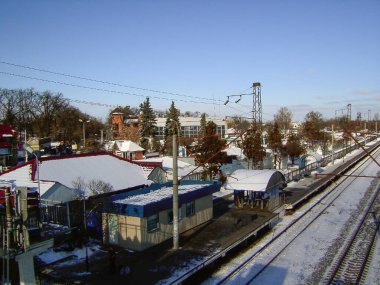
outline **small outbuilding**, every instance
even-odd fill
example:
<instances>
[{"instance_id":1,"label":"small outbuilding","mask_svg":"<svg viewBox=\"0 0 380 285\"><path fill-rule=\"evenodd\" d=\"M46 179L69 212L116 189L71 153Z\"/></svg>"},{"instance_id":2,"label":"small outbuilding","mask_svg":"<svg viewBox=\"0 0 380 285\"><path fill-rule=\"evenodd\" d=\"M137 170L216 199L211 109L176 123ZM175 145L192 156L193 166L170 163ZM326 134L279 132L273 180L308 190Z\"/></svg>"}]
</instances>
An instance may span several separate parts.
<instances>
[{"instance_id":1,"label":"small outbuilding","mask_svg":"<svg viewBox=\"0 0 380 285\"><path fill-rule=\"evenodd\" d=\"M226 190L234 190L235 207L242 207L246 206L255 207L260 207L260 209L265 209L271 211L279 207L281 203L280 198L280 190L286 187L286 181L284 176L280 171L272 170L254 170L240 169L235 171L227 177L226 185L224 186Z\"/></svg>"},{"instance_id":2,"label":"small outbuilding","mask_svg":"<svg viewBox=\"0 0 380 285\"><path fill-rule=\"evenodd\" d=\"M145 150L145 149L141 147L137 144L129 140L116 140L113 145L113 153L117 156L121 157L128 160L138 160L143 158L143 154Z\"/></svg>"},{"instance_id":3,"label":"small outbuilding","mask_svg":"<svg viewBox=\"0 0 380 285\"><path fill-rule=\"evenodd\" d=\"M116 199L108 205L104 206L102 215L103 241L106 244L115 245L132 250L141 251L158 244L173 237L173 190L172 186L160 187L156 185L150 187L129 192L117 195ZM220 190L220 183L198 183L195 181L182 181L178 191L179 209L179 233L189 230L212 219L213 217L213 201L212 194Z\"/></svg>"}]
</instances>

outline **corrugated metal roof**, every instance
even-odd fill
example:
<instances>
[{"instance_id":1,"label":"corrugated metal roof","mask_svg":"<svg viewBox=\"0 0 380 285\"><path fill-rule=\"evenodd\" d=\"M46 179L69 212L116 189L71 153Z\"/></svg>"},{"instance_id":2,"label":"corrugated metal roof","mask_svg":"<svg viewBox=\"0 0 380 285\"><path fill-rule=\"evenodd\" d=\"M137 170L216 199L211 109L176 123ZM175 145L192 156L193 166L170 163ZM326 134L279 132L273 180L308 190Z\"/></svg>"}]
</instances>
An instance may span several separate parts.
<instances>
[{"instance_id":1,"label":"corrugated metal roof","mask_svg":"<svg viewBox=\"0 0 380 285\"><path fill-rule=\"evenodd\" d=\"M242 190L255 191L259 191L263 192L267 190L267 187L270 180L276 173L280 174L283 178L281 172L274 170L255 170L239 169L234 171L231 175L227 177L227 180L224 188L228 190Z\"/></svg>"}]
</instances>

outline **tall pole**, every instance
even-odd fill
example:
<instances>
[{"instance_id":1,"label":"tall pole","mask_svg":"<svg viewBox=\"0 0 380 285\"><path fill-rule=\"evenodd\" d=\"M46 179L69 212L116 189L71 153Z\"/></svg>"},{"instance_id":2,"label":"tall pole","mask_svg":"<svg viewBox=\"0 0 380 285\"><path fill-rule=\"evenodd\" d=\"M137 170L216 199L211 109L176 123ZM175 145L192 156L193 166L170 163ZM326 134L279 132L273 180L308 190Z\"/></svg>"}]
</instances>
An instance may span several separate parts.
<instances>
[{"instance_id":1,"label":"tall pole","mask_svg":"<svg viewBox=\"0 0 380 285\"><path fill-rule=\"evenodd\" d=\"M86 147L85 134L85 122L83 122L83 143L84 149Z\"/></svg>"},{"instance_id":2,"label":"tall pole","mask_svg":"<svg viewBox=\"0 0 380 285\"><path fill-rule=\"evenodd\" d=\"M83 145L84 149L86 147L85 134L85 124L90 122L90 120L85 121L81 119L79 119L79 123L80 121L83 125Z\"/></svg>"},{"instance_id":3,"label":"tall pole","mask_svg":"<svg viewBox=\"0 0 380 285\"><path fill-rule=\"evenodd\" d=\"M86 257L85 261L86 265L86 272L89 272L89 259L88 255L87 240L87 224L86 207L86 198L84 194L83 197L83 210L84 226L85 244L85 251Z\"/></svg>"},{"instance_id":4,"label":"tall pole","mask_svg":"<svg viewBox=\"0 0 380 285\"><path fill-rule=\"evenodd\" d=\"M178 218L178 163L177 158L178 160L177 149L178 151L177 142L177 136L175 132L173 134L173 249L176 250L179 248L179 225Z\"/></svg>"},{"instance_id":5,"label":"tall pole","mask_svg":"<svg viewBox=\"0 0 380 285\"><path fill-rule=\"evenodd\" d=\"M27 141L27 138L26 129L25 127L24 139L24 143L28 142ZM28 153L29 152L25 151L25 162L28 162Z\"/></svg>"},{"instance_id":6,"label":"tall pole","mask_svg":"<svg viewBox=\"0 0 380 285\"><path fill-rule=\"evenodd\" d=\"M7 258L7 270L6 274L7 278L6 280L6 284L10 284L9 273L10 275L10 255L11 243L13 243L13 239L12 220L11 212L10 195L10 189L9 187L5 187L4 192L5 190L5 196L6 216L6 242L7 246L6 250Z\"/></svg>"},{"instance_id":7,"label":"tall pole","mask_svg":"<svg viewBox=\"0 0 380 285\"><path fill-rule=\"evenodd\" d=\"M37 176L38 188L38 192L39 196L41 195L40 186L40 170L38 157L39 156L35 155L37 166L36 168L37 172ZM38 198L41 199L41 197Z\"/></svg>"},{"instance_id":8,"label":"tall pole","mask_svg":"<svg viewBox=\"0 0 380 285\"><path fill-rule=\"evenodd\" d=\"M334 164L334 125L332 125L332 164Z\"/></svg>"},{"instance_id":9,"label":"tall pole","mask_svg":"<svg viewBox=\"0 0 380 285\"><path fill-rule=\"evenodd\" d=\"M378 134L377 125L377 121L375 122L375 126L376 140L378 138Z\"/></svg>"}]
</instances>

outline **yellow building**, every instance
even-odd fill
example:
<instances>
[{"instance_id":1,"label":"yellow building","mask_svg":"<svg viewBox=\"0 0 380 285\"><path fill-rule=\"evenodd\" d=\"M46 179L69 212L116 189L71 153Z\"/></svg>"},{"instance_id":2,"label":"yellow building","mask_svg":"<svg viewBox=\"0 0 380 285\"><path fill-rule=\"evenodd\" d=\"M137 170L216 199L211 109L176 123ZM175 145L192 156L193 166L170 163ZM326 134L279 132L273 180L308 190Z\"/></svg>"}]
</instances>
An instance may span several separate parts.
<instances>
[{"instance_id":1,"label":"yellow building","mask_svg":"<svg viewBox=\"0 0 380 285\"><path fill-rule=\"evenodd\" d=\"M106 244L115 245L132 250L141 251L158 244L173 237L173 218L172 203L173 190L171 186L153 190L152 187L147 188L125 193L126 197L116 200L110 204L102 215L103 241ZM193 181L182 181L179 187L179 234L191 229L212 219L213 215L213 206L212 193L220 190L220 185L217 183L197 183Z\"/></svg>"}]
</instances>

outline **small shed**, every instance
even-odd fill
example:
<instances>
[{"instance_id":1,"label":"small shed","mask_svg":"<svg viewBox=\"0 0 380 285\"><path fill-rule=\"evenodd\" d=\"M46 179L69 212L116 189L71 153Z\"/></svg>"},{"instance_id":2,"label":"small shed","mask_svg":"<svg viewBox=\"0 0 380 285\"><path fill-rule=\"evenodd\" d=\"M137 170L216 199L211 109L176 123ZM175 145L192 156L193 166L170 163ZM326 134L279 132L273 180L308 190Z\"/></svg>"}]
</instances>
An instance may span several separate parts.
<instances>
[{"instance_id":1,"label":"small shed","mask_svg":"<svg viewBox=\"0 0 380 285\"><path fill-rule=\"evenodd\" d=\"M242 207L247 206L254 207L260 207L260 209L274 210L280 206L280 190L286 187L286 183L285 176L280 171L272 170L254 170L240 169L233 172L227 179L225 186L224 186L226 190L234 190L235 207Z\"/></svg>"},{"instance_id":2,"label":"small shed","mask_svg":"<svg viewBox=\"0 0 380 285\"><path fill-rule=\"evenodd\" d=\"M157 185L117 195L115 200L104 206L102 215L103 241L106 244L116 245L133 250L141 251L158 244L173 237L173 188L167 184L164 187ZM179 233L189 230L212 219L213 215L213 201L212 194L220 190L220 183L200 183L196 181L182 181L178 188L179 214Z\"/></svg>"}]
</instances>

